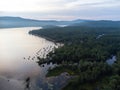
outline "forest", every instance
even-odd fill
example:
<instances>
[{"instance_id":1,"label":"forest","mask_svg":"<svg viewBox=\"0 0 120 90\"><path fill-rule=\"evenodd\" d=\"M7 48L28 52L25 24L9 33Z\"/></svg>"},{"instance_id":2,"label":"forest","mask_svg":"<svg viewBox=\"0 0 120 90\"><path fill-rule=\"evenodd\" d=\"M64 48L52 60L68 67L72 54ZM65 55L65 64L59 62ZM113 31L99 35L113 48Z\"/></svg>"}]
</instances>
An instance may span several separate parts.
<instances>
[{"instance_id":1,"label":"forest","mask_svg":"<svg viewBox=\"0 0 120 90\"><path fill-rule=\"evenodd\" d=\"M75 25L77 26L58 27L48 28L44 28L40 30L34 30L29 32L29 34L31 34L42 37L46 38L46 39L54 41L56 43L60 43L64 44L64 46L57 48L53 51L48 54L46 59L43 59L38 57L39 61L37 62L40 64L44 63L48 61L49 62L57 63L59 65L58 66L52 69L50 69L46 76L50 77L51 76L55 76L59 75L64 72L68 72L70 76L75 76L75 78L71 79L66 87L63 88L63 90L75 90L73 89L80 90L120 90L120 28L118 27L111 27L113 26L105 27L97 27L87 26L83 26ZM116 61L111 65L110 65L105 61L108 59L112 57L112 56L116 56Z\"/></svg>"}]
</instances>

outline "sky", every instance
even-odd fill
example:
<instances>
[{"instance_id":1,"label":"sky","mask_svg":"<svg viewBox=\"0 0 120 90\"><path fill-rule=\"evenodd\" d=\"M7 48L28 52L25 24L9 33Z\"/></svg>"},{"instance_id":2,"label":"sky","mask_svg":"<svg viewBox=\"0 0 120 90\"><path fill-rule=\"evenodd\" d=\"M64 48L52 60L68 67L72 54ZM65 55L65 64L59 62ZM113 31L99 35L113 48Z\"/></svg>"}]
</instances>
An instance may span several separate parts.
<instances>
[{"instance_id":1,"label":"sky","mask_svg":"<svg viewBox=\"0 0 120 90\"><path fill-rule=\"evenodd\" d=\"M52 19L57 20L65 20L82 19L86 19L103 20L120 20L120 0L1 0L0 3L0 16L15 16L27 18L43 20L48 20Z\"/></svg>"}]
</instances>

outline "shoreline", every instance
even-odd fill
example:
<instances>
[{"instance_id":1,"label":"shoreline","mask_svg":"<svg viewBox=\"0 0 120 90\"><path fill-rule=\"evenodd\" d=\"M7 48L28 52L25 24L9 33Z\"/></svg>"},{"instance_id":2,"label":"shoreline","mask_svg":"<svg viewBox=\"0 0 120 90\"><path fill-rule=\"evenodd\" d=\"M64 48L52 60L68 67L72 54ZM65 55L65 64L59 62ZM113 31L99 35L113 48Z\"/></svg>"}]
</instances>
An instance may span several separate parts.
<instances>
[{"instance_id":1,"label":"shoreline","mask_svg":"<svg viewBox=\"0 0 120 90\"><path fill-rule=\"evenodd\" d=\"M54 49L64 46L64 44L62 43L60 43L54 40L44 36L42 36L35 34L34 34L30 32L34 30L32 30L27 33L30 35L31 35L35 36L39 38L42 38L55 44L55 45L52 51L48 52L47 53L45 59L44 57L40 57L40 56L41 55L37 56L38 61L36 62L40 65L47 63L50 63L51 61L48 57L47 59L47 55L51 52L54 52ZM40 30L39 28L38 30Z\"/></svg>"},{"instance_id":2,"label":"shoreline","mask_svg":"<svg viewBox=\"0 0 120 90\"><path fill-rule=\"evenodd\" d=\"M65 72L60 72L60 74L53 76L55 75L47 76L48 75L50 71L49 72L50 68L49 67L48 71L45 76L48 82L54 83L52 82L55 81L56 79L56 81L61 78L64 78L64 82L62 83L61 84L61 89L59 90L61 90L68 85L71 79L76 78L68 72L64 71ZM43 38L48 41L53 42L55 45L56 46L58 47L53 48L53 50L49 52L48 51L48 55L47 53L46 56L49 55L50 52L54 52L54 50L60 47L64 46L64 44L58 42L52 39L48 38L44 36L42 36L35 34L30 33L30 32L29 30L29 34L35 36L40 37L38 38ZM51 64L57 64L53 62L49 59L51 58L44 57L46 58L40 58L40 56L38 56L37 59L38 59L37 64L38 62L39 66L43 66L44 68L44 64L48 63L47 64L53 63ZM58 65L53 68L50 69L58 68L57 67ZM60 65L62 65L61 63Z\"/></svg>"},{"instance_id":3,"label":"shoreline","mask_svg":"<svg viewBox=\"0 0 120 90\"><path fill-rule=\"evenodd\" d=\"M56 44L57 42L58 44L58 42L54 40L44 36L42 36L35 34L30 33L32 31L29 31L30 36L31 35L43 38Z\"/></svg>"}]
</instances>

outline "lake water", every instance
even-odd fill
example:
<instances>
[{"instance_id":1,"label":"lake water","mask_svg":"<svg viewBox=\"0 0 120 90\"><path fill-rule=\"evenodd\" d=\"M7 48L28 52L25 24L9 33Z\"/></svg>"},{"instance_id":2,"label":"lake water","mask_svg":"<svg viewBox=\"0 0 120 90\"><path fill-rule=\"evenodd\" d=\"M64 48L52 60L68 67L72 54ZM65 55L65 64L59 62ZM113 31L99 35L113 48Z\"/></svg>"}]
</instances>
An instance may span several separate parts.
<instances>
[{"instance_id":1,"label":"lake water","mask_svg":"<svg viewBox=\"0 0 120 90\"><path fill-rule=\"evenodd\" d=\"M43 38L38 37L31 35L30 35L27 33L31 30L38 29L38 27L26 27L24 28L16 28L0 29L0 90L25 90L25 87L26 83L25 82L26 78L30 77L30 90L49 90L49 88L54 88L54 90L59 89L65 83L61 83L61 80L63 80L63 76L51 78L46 78L45 75L47 72L48 68L52 67L56 66L52 64L47 65L46 63L44 66L45 67L41 67L36 63L37 59L37 56L41 56L41 57L45 56L42 54L45 54L52 50L51 48L53 48L57 46L52 42L48 41ZM46 50L45 52L44 49L46 49ZM41 28L40 26L39 30ZM49 50L47 50L48 49L49 47ZM54 84L56 85L53 85Z\"/></svg>"}]
</instances>

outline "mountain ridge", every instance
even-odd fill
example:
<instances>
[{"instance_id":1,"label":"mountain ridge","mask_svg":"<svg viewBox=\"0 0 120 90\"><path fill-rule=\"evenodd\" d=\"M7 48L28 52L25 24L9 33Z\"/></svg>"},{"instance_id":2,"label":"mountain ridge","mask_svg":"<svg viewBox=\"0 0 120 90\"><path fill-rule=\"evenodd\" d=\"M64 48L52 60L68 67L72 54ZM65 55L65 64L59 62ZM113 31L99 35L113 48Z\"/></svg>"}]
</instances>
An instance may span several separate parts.
<instances>
[{"instance_id":1,"label":"mountain ridge","mask_svg":"<svg viewBox=\"0 0 120 90\"><path fill-rule=\"evenodd\" d=\"M95 26L98 27L111 27L109 26L117 27L119 26L120 28L120 21L104 20L92 20L82 19L78 19L69 21L65 21L49 20L38 20L25 18L19 17L5 16L1 16L0 19L0 28L7 28L22 27L39 27L43 26L41 27L50 26L54 26L65 25L80 26L88 26L92 27L90 26L95 27Z\"/></svg>"}]
</instances>

